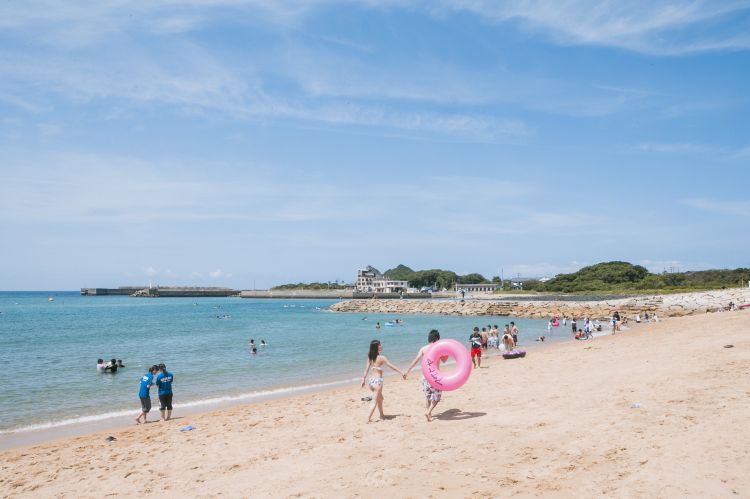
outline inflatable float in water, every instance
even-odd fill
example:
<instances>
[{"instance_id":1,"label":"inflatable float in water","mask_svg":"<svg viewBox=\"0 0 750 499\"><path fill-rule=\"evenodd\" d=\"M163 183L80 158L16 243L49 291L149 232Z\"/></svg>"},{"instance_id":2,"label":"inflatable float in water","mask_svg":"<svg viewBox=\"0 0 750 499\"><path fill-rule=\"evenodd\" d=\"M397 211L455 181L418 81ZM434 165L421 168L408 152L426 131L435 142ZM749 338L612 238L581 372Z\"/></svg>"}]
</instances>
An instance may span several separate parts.
<instances>
[{"instance_id":1,"label":"inflatable float in water","mask_svg":"<svg viewBox=\"0 0 750 499\"><path fill-rule=\"evenodd\" d=\"M506 352L502 354L503 358L508 359L522 358L525 357L526 353L525 351L519 350L513 350L509 352Z\"/></svg>"}]
</instances>

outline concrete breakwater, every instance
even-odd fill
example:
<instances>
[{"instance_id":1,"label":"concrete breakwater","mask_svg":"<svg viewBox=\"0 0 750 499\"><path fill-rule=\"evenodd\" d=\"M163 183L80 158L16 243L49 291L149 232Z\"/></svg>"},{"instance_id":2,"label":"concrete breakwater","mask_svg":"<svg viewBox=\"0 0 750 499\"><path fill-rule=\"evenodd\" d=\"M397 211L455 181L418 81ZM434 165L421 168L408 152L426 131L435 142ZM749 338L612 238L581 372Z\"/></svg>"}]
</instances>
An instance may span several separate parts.
<instances>
[{"instance_id":1,"label":"concrete breakwater","mask_svg":"<svg viewBox=\"0 0 750 499\"><path fill-rule=\"evenodd\" d=\"M476 316L508 316L528 318L549 318L553 316L597 319L606 320L616 311L625 316L632 318L635 314L656 313L661 317L668 317L690 315L726 309L731 301L738 306L745 303L750 303L750 288L738 288L712 291L666 295L640 296L592 301L544 300L515 300L511 299L499 300L381 300L375 299L342 301L331 306L330 311L339 312L406 314L426 314Z\"/></svg>"}]
</instances>

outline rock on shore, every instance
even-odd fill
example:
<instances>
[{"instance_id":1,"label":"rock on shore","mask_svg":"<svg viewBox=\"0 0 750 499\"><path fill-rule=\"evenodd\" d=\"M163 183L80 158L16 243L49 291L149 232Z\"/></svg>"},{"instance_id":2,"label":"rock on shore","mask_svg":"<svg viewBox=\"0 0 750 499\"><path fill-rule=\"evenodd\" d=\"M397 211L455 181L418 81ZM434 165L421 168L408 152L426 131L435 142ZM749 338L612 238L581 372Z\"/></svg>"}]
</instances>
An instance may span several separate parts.
<instances>
[{"instance_id":1,"label":"rock on shore","mask_svg":"<svg viewBox=\"0 0 750 499\"><path fill-rule=\"evenodd\" d=\"M615 311L631 318L637 313L643 315L645 311L652 315L656 313L661 317L675 317L723 310L732 302L738 306L745 303L750 303L750 287L712 291L678 294L643 296L597 301L523 301L510 298L491 300L411 300L407 299L395 300L366 299L342 301L331 306L330 310L338 312L405 314L427 314L473 316L508 316L530 318L548 318L553 316L598 319L602 320L610 318Z\"/></svg>"}]
</instances>

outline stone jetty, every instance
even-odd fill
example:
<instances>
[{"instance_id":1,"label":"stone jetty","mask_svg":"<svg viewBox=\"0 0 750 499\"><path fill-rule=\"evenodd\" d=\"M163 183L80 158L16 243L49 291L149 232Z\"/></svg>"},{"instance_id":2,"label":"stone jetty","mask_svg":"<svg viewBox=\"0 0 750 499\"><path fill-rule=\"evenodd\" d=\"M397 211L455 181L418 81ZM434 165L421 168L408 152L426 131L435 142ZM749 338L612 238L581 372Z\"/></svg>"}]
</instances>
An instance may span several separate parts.
<instances>
[{"instance_id":1,"label":"stone jetty","mask_svg":"<svg viewBox=\"0 0 750 499\"><path fill-rule=\"evenodd\" d=\"M631 319L635 314L656 313L660 317L673 317L725 310L731 302L738 306L750 302L750 288L738 288L712 291L676 294L641 296L611 299L589 300L585 297L572 301L569 296L564 300L525 299L521 296L504 298L475 300L438 299L428 300L385 300L371 299L342 301L331 306L330 310L335 312L384 313L397 315L410 314L426 314L472 316L507 316L529 318L549 318L553 316L597 319L604 320L609 319L615 311Z\"/></svg>"}]
</instances>

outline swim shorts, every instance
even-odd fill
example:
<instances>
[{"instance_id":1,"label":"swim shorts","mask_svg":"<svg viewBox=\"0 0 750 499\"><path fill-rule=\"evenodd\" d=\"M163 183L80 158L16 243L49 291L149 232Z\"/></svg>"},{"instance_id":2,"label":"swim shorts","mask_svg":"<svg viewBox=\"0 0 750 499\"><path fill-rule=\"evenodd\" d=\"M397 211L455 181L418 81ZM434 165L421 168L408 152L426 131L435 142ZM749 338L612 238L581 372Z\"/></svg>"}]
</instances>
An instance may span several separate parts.
<instances>
[{"instance_id":1,"label":"swim shorts","mask_svg":"<svg viewBox=\"0 0 750 499\"><path fill-rule=\"evenodd\" d=\"M422 379L422 389L423 393L428 401L433 402L439 402L441 399L442 391L434 388L424 379Z\"/></svg>"},{"instance_id":2,"label":"swim shorts","mask_svg":"<svg viewBox=\"0 0 750 499\"><path fill-rule=\"evenodd\" d=\"M171 394L167 394L169 395L159 395L160 405L160 410L172 410L172 399L173 395Z\"/></svg>"},{"instance_id":3,"label":"swim shorts","mask_svg":"<svg viewBox=\"0 0 750 499\"><path fill-rule=\"evenodd\" d=\"M471 356L472 358L476 357L480 357L481 359L482 352L481 347L479 348L473 348L472 346L471 352Z\"/></svg>"},{"instance_id":4,"label":"swim shorts","mask_svg":"<svg viewBox=\"0 0 750 499\"><path fill-rule=\"evenodd\" d=\"M151 407L151 401L150 397L139 397L140 399L142 412L144 413L148 413L150 411Z\"/></svg>"}]
</instances>

